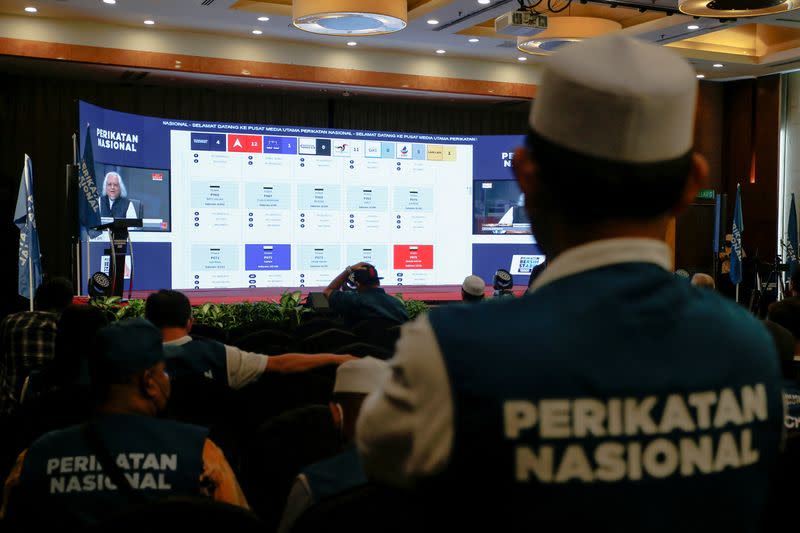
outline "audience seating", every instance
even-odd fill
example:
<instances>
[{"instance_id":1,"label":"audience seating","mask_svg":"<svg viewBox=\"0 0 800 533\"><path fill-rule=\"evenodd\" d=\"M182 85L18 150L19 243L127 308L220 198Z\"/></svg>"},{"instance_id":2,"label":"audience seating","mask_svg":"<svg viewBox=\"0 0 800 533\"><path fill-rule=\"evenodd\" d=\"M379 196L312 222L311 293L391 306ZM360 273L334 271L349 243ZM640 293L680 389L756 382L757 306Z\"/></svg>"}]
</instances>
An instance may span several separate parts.
<instances>
[{"instance_id":1,"label":"audience seating","mask_svg":"<svg viewBox=\"0 0 800 533\"><path fill-rule=\"evenodd\" d=\"M335 320L324 318L320 318L315 316L315 317L303 322L296 327L294 331L294 335L296 339L301 340L320 332L328 329L332 329L336 328L340 329L344 329L343 323Z\"/></svg>"},{"instance_id":2,"label":"audience seating","mask_svg":"<svg viewBox=\"0 0 800 533\"><path fill-rule=\"evenodd\" d=\"M318 502L301 515L291 530L292 533L315 533L327 531L346 531L350 533L405 533L421 531L424 523L410 496L401 491L373 485L366 485Z\"/></svg>"},{"instance_id":3,"label":"audience seating","mask_svg":"<svg viewBox=\"0 0 800 533\"><path fill-rule=\"evenodd\" d=\"M285 508L288 495L295 478L305 466L332 456L342 450L341 436L334 424L328 405L314 405L288 411L263 424L248 442L243 451L239 479L251 506L265 523L265 531L275 531Z\"/></svg>"},{"instance_id":4,"label":"audience seating","mask_svg":"<svg viewBox=\"0 0 800 533\"><path fill-rule=\"evenodd\" d=\"M208 339L215 340L219 342L226 343L228 339L228 332L224 329L213 326L202 324L196 324L192 326L191 335Z\"/></svg>"},{"instance_id":5,"label":"audience seating","mask_svg":"<svg viewBox=\"0 0 800 533\"><path fill-rule=\"evenodd\" d=\"M393 352L384 348L383 347L361 342L357 342L342 347L334 353L339 354L347 354L359 357L371 356L383 360L388 360L393 354Z\"/></svg>"},{"instance_id":6,"label":"audience seating","mask_svg":"<svg viewBox=\"0 0 800 533\"><path fill-rule=\"evenodd\" d=\"M316 353L332 353L338 350L343 346L357 342L359 339L354 333L340 329L328 329L312 335L299 342L298 347L300 352L313 354Z\"/></svg>"},{"instance_id":7,"label":"audience seating","mask_svg":"<svg viewBox=\"0 0 800 533\"><path fill-rule=\"evenodd\" d=\"M283 347L283 353L287 352L293 343L293 337L286 332L275 329L265 329L250 333L240 338L235 342L235 346L246 351L260 353L266 353L266 347Z\"/></svg>"},{"instance_id":8,"label":"audience seating","mask_svg":"<svg viewBox=\"0 0 800 533\"><path fill-rule=\"evenodd\" d=\"M112 531L122 533L140 533L144 531L163 531L171 533L178 530L248 532L259 533L266 531L263 523L256 514L236 506L203 498L187 498L171 498L128 508L86 529L87 533Z\"/></svg>"}]
</instances>

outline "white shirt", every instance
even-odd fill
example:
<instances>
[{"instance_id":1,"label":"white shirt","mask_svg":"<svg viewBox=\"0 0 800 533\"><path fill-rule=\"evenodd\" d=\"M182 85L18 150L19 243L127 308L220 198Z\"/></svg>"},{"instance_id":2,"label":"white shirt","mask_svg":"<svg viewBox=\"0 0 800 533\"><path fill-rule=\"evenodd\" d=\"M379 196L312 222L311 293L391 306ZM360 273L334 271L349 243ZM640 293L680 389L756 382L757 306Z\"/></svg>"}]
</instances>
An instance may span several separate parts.
<instances>
[{"instance_id":1,"label":"white shirt","mask_svg":"<svg viewBox=\"0 0 800 533\"><path fill-rule=\"evenodd\" d=\"M357 423L356 440L366 470L373 479L398 485L409 485L416 479L438 473L446 466L452 450L454 430L453 404L448 376L442 354L433 330L425 315L402 327L394 358L390 360L391 376L374 392L365 399ZM672 269L671 250L665 243L657 240L625 238L596 241L570 249L557 256L531 287L531 293L549 283L586 271L614 264L634 262L653 263L667 270Z\"/></svg>"},{"instance_id":2,"label":"white shirt","mask_svg":"<svg viewBox=\"0 0 800 533\"><path fill-rule=\"evenodd\" d=\"M303 513L315 503L307 478L304 474L299 474L295 480L287 499L287 504L283 514L278 528L276 533L289 533L297 520Z\"/></svg>"},{"instance_id":3,"label":"white shirt","mask_svg":"<svg viewBox=\"0 0 800 533\"><path fill-rule=\"evenodd\" d=\"M261 354L246 352L232 346L224 345L226 354L226 363L228 382L229 386L234 389L239 389L257 380L266 370L269 358L269 356ZM187 335L180 338L163 343L166 345L182 346L193 339Z\"/></svg>"}]
</instances>

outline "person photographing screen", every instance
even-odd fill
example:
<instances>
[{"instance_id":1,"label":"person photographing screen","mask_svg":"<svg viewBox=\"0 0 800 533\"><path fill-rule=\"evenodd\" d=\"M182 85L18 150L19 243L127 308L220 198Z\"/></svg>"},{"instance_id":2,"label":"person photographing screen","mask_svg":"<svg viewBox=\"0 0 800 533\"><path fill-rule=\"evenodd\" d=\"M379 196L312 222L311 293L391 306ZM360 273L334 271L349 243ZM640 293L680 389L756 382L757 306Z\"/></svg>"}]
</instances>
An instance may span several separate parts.
<instances>
[{"instance_id":1,"label":"person photographing screen","mask_svg":"<svg viewBox=\"0 0 800 533\"><path fill-rule=\"evenodd\" d=\"M367 319L383 319L401 324L408 320L408 315L402 302L398 299L387 294L380 286L380 278L375 267L368 263L362 262L354 265L349 266L334 279L323 292L328 299L331 307L343 316L346 325L351 326ZM351 274L357 286L356 291L347 292L340 290Z\"/></svg>"}]
</instances>

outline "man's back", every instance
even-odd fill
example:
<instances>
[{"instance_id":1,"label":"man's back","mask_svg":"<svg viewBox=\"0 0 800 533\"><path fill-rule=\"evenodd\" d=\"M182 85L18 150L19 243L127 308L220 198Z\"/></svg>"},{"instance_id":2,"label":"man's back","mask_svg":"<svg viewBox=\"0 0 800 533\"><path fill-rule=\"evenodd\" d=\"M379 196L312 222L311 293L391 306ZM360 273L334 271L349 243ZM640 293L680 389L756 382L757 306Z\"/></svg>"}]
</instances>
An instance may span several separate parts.
<instances>
[{"instance_id":1,"label":"man's back","mask_svg":"<svg viewBox=\"0 0 800 533\"><path fill-rule=\"evenodd\" d=\"M370 319L384 319L402 323L408 320L408 315L402 302L398 299L385 293L383 289L375 287L353 292L346 292L336 291L331 294L330 303L334 310L342 314L348 327L354 325L360 321Z\"/></svg>"},{"instance_id":2,"label":"man's back","mask_svg":"<svg viewBox=\"0 0 800 533\"><path fill-rule=\"evenodd\" d=\"M739 307L679 281L656 265L625 263L592 270L548 283L526 297L471 308L453 307L432 312L430 318L453 390L454 436L451 458L442 476L461 517L491 518L516 529L535 524L591 524L603 530L753 530L767 494L768 472L776 457L781 433L781 394L777 358L767 331ZM485 334L499 327L507 333L496 337ZM468 504L479 494L484 505Z\"/></svg>"},{"instance_id":3,"label":"man's back","mask_svg":"<svg viewBox=\"0 0 800 533\"><path fill-rule=\"evenodd\" d=\"M41 311L27 311L10 315L4 319L1 327L3 359L0 363L0 412L8 412L17 404L24 380L31 371L41 368L54 358L57 314Z\"/></svg>"},{"instance_id":4,"label":"man's back","mask_svg":"<svg viewBox=\"0 0 800 533\"><path fill-rule=\"evenodd\" d=\"M107 468L101 466L98 452L88 443L84 424L48 433L35 441L26 453L19 478L19 486L9 504L8 518L26 524L36 520L36 512L47 513L53 516L63 512L63 518L78 523L93 523L133 502L113 482ZM125 474L134 490L149 499L180 495L200 495L200 478L203 471L203 454L207 433L206 429L177 422L136 415L104 415L92 422L106 448Z\"/></svg>"}]
</instances>

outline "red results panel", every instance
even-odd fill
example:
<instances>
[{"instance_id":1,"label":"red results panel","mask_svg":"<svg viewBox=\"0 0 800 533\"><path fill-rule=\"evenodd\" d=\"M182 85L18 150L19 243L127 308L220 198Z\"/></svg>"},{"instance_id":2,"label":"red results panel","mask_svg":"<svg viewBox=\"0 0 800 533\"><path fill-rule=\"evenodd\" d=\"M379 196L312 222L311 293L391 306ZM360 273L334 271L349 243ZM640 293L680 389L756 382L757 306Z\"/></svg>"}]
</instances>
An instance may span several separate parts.
<instances>
[{"instance_id":1,"label":"red results panel","mask_svg":"<svg viewBox=\"0 0 800 533\"><path fill-rule=\"evenodd\" d=\"M262 137L259 135L250 135L228 134L227 141L227 148L229 152L245 152L262 153Z\"/></svg>"},{"instance_id":2,"label":"red results panel","mask_svg":"<svg viewBox=\"0 0 800 533\"><path fill-rule=\"evenodd\" d=\"M394 270L401 270L419 269L420 270L433 269L433 245L394 245Z\"/></svg>"}]
</instances>

